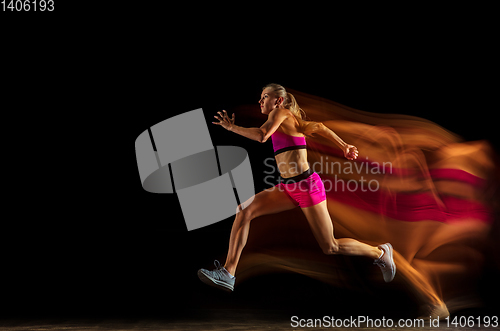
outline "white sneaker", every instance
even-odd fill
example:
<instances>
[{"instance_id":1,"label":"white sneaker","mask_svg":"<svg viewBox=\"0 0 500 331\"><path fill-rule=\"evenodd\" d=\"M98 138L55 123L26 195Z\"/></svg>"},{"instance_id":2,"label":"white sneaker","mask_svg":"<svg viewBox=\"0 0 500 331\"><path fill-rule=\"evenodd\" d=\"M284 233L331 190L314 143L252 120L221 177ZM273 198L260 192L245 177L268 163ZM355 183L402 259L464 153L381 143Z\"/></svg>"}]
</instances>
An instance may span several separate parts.
<instances>
[{"instance_id":1,"label":"white sneaker","mask_svg":"<svg viewBox=\"0 0 500 331\"><path fill-rule=\"evenodd\" d=\"M234 291L235 277L230 275L230 274L225 268L221 266L219 261L215 259L214 264L216 268L215 270L211 271L204 269L200 269L198 272L198 276L202 282L208 285L230 292Z\"/></svg>"},{"instance_id":2,"label":"white sneaker","mask_svg":"<svg viewBox=\"0 0 500 331\"><path fill-rule=\"evenodd\" d=\"M395 264L393 260L393 248L390 243L386 243L377 247L383 251L383 255L379 258L374 261L374 264L378 265L383 273L383 277L385 282L390 282L394 279L396 272L396 268Z\"/></svg>"}]
</instances>

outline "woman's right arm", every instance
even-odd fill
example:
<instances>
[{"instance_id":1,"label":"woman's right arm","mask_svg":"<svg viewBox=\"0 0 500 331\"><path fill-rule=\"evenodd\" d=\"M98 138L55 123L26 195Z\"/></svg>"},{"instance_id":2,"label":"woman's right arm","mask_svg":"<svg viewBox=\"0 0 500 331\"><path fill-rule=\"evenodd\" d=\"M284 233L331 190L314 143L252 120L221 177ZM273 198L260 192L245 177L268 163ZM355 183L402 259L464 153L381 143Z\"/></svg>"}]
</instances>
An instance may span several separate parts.
<instances>
[{"instance_id":1,"label":"woman's right arm","mask_svg":"<svg viewBox=\"0 0 500 331\"><path fill-rule=\"evenodd\" d=\"M223 114L219 112L220 117L214 116L220 122L211 122L221 126L228 130L250 139L263 143L274 133L281 124L286 117L286 111L279 109L275 109L270 113L267 121L259 128L249 128L238 126L234 124L235 120L235 116L234 112L231 119L223 109Z\"/></svg>"},{"instance_id":2,"label":"woman's right arm","mask_svg":"<svg viewBox=\"0 0 500 331\"><path fill-rule=\"evenodd\" d=\"M233 113L230 119L225 110L222 111L224 113L218 112L219 116L213 116L220 121L218 122L211 122L214 124L219 125L226 129L226 130L231 131L250 139L257 141L262 142L263 138L263 131L259 128L247 128L235 125L235 114Z\"/></svg>"}]
</instances>

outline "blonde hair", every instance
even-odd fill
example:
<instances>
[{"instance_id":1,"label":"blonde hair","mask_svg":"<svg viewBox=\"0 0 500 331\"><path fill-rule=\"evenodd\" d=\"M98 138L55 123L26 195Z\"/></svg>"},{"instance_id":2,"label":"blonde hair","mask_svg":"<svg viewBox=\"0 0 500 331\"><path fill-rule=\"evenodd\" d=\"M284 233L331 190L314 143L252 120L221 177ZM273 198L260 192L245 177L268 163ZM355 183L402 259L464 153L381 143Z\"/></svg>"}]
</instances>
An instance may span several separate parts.
<instances>
[{"instance_id":1,"label":"blonde hair","mask_svg":"<svg viewBox=\"0 0 500 331\"><path fill-rule=\"evenodd\" d=\"M304 111L300 108L295 98L291 93L287 92L285 88L281 85L273 83L267 85L262 89L270 88L277 97L282 97L284 101L283 102L283 108L289 109L295 116L301 119L305 119L306 115Z\"/></svg>"},{"instance_id":2,"label":"blonde hair","mask_svg":"<svg viewBox=\"0 0 500 331\"><path fill-rule=\"evenodd\" d=\"M323 124L318 122L304 120L307 118L305 111L301 109L297 102L295 98L291 93L287 92L285 88L281 85L275 83L271 83L263 87L263 89L270 88L274 94L278 97L283 97L283 108L289 109L292 113L297 119L299 123L299 131L306 135L310 135L314 133L318 132Z\"/></svg>"}]
</instances>

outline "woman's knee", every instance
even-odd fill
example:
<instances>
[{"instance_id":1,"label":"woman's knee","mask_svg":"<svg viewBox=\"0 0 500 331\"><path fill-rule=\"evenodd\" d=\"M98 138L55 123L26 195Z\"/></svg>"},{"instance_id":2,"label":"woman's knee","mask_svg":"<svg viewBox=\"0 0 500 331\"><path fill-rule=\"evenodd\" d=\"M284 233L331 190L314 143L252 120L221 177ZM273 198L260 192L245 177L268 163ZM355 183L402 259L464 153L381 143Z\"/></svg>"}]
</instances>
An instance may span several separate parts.
<instances>
[{"instance_id":1,"label":"woman's knee","mask_svg":"<svg viewBox=\"0 0 500 331\"><path fill-rule=\"evenodd\" d=\"M250 222L254 217L252 209L250 206L245 206L243 202L242 204L241 204L237 207L236 212L239 219L243 222Z\"/></svg>"},{"instance_id":2,"label":"woman's knee","mask_svg":"<svg viewBox=\"0 0 500 331\"><path fill-rule=\"evenodd\" d=\"M335 242L333 243L326 243L322 245L321 244L322 251L323 249L324 254L329 255L338 254L340 249L339 244Z\"/></svg>"}]
</instances>

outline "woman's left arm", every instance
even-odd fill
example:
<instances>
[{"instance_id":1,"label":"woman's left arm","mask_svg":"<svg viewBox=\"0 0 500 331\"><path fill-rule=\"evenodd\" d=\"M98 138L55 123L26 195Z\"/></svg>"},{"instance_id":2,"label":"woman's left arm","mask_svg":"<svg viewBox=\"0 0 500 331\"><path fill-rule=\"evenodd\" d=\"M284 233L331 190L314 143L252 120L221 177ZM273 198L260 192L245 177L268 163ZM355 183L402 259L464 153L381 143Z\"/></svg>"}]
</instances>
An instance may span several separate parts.
<instances>
[{"instance_id":1,"label":"woman's left arm","mask_svg":"<svg viewBox=\"0 0 500 331\"><path fill-rule=\"evenodd\" d=\"M358 151L356 147L352 145L345 143L337 134L327 127L322 123L319 123L319 128L317 132L315 132L319 134L322 136L334 142L341 148L344 153L344 155L347 159L352 160L353 160L357 159L358 155Z\"/></svg>"}]
</instances>

